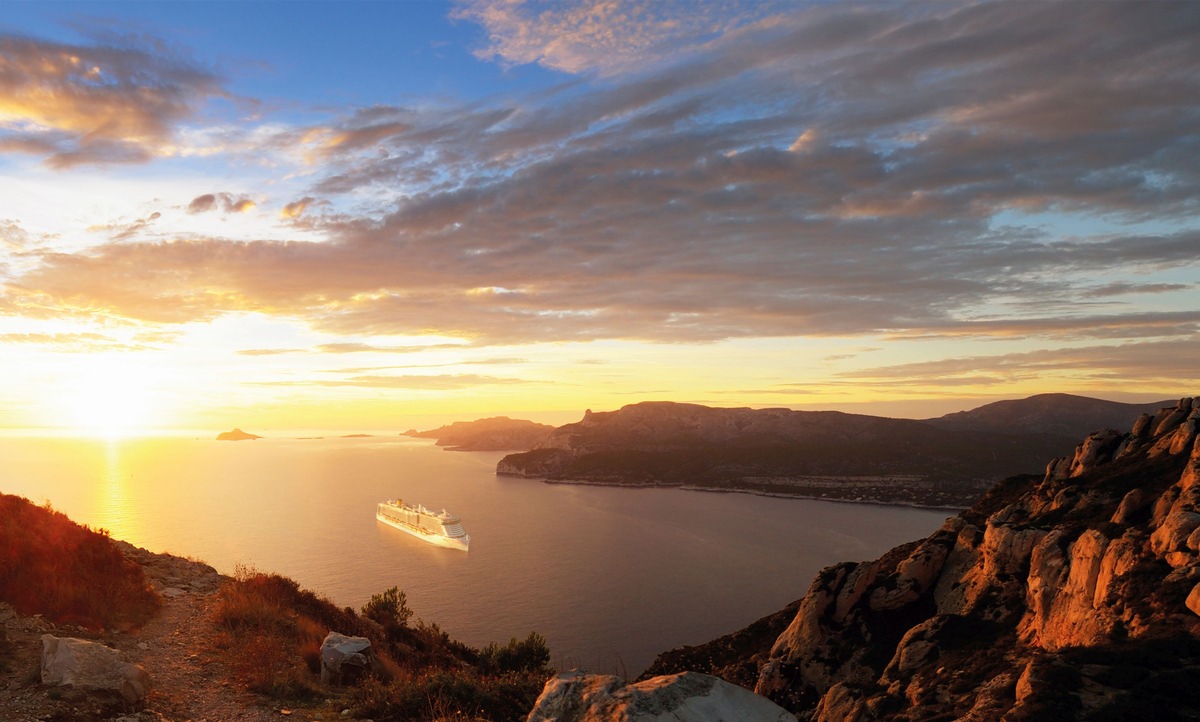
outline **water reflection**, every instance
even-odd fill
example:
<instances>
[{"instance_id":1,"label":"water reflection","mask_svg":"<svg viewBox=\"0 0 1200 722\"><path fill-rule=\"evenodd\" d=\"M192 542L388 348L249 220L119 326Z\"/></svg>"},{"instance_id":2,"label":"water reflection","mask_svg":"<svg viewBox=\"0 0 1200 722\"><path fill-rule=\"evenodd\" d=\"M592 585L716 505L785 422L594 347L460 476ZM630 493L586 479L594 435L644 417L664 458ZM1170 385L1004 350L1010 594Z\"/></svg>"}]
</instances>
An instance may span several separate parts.
<instances>
[{"instance_id":1,"label":"water reflection","mask_svg":"<svg viewBox=\"0 0 1200 722\"><path fill-rule=\"evenodd\" d=\"M140 531L129 482L130 475L122 464L122 442L111 439L103 442L104 462L97 485L97 510L98 524L109 532L114 539L135 540L140 537Z\"/></svg>"}]
</instances>

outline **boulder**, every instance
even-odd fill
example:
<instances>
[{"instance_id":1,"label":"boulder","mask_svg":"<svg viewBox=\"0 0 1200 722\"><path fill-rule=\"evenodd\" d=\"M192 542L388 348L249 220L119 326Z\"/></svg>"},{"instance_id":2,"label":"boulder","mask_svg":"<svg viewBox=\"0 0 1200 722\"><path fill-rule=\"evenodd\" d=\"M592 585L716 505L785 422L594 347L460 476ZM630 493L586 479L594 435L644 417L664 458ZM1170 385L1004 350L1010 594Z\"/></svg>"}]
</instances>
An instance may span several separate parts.
<instances>
[{"instance_id":1,"label":"boulder","mask_svg":"<svg viewBox=\"0 0 1200 722\"><path fill-rule=\"evenodd\" d=\"M374 666L375 662L370 640L364 637L353 637L334 632L329 632L321 645L321 679L323 683L341 684L350 682L360 677Z\"/></svg>"},{"instance_id":2,"label":"boulder","mask_svg":"<svg viewBox=\"0 0 1200 722\"><path fill-rule=\"evenodd\" d=\"M145 697L150 687L150 677L143 668L123 660L117 651L101 644L74 638L60 638L46 633L42 636L41 683L50 686L69 686L87 691L111 691L119 693L123 700L130 704L140 703Z\"/></svg>"},{"instance_id":3,"label":"boulder","mask_svg":"<svg viewBox=\"0 0 1200 722\"><path fill-rule=\"evenodd\" d=\"M796 722L796 717L766 698L712 676L693 672L656 677L631 684L615 676L568 672L548 680L526 722L710 722L716 720L737 720L741 722Z\"/></svg>"}]
</instances>

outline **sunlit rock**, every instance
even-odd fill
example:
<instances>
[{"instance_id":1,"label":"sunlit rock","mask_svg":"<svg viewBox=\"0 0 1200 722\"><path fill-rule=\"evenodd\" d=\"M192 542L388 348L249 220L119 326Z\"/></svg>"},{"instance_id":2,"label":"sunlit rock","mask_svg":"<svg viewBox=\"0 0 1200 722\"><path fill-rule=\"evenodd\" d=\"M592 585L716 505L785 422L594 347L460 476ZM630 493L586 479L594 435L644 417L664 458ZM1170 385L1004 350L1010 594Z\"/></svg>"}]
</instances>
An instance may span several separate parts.
<instances>
[{"instance_id":1,"label":"sunlit rock","mask_svg":"<svg viewBox=\"0 0 1200 722\"><path fill-rule=\"evenodd\" d=\"M796 722L796 717L768 699L712 676L691 672L658 677L636 683L628 683L614 676L569 672L548 680L526 722L711 722L717 720L748 722Z\"/></svg>"},{"instance_id":2,"label":"sunlit rock","mask_svg":"<svg viewBox=\"0 0 1200 722\"><path fill-rule=\"evenodd\" d=\"M143 701L150 687L150 676L143 668L123 660L118 651L97 643L75 638L61 638L46 634L42 636L41 679L42 683L49 686L68 686L88 691L109 691L118 693L126 703L134 704Z\"/></svg>"}]
</instances>

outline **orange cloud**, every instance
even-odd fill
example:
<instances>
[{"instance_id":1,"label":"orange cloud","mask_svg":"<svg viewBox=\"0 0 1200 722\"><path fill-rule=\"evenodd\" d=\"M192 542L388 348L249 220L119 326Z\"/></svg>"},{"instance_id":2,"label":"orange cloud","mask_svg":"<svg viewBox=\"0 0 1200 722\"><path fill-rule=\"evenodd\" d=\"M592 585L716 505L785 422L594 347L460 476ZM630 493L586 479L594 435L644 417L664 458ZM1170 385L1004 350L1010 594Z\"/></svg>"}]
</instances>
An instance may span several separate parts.
<instances>
[{"instance_id":1,"label":"orange cloud","mask_svg":"<svg viewBox=\"0 0 1200 722\"><path fill-rule=\"evenodd\" d=\"M245 196L238 196L223 192L204 194L193 199L187 206L187 212L191 214L205 213L220 209L227 213L243 213L248 212L256 207L256 202Z\"/></svg>"},{"instance_id":2,"label":"orange cloud","mask_svg":"<svg viewBox=\"0 0 1200 722\"><path fill-rule=\"evenodd\" d=\"M314 201L314 198L307 196L299 200L286 204L280 212L280 217L286 219L294 219L300 217Z\"/></svg>"},{"instance_id":3,"label":"orange cloud","mask_svg":"<svg viewBox=\"0 0 1200 722\"><path fill-rule=\"evenodd\" d=\"M11 35L0 35L0 145L8 149L43 155L52 167L69 167L80 163L141 162L151 158L170 142L176 124L190 117L207 98L224 95L216 75L178 58L134 48L87 47L50 42Z\"/></svg>"}]
</instances>

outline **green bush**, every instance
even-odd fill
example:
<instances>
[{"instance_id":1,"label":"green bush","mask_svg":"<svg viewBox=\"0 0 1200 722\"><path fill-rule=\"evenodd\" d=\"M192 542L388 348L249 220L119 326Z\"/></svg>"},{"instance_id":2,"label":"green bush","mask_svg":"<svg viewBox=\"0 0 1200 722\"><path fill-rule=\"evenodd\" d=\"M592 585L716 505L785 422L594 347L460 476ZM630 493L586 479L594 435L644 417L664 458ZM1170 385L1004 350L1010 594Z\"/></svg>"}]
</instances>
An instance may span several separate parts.
<instances>
[{"instance_id":1,"label":"green bush","mask_svg":"<svg viewBox=\"0 0 1200 722\"><path fill-rule=\"evenodd\" d=\"M545 638L536 632L531 632L525 640L518 640L514 636L506 646L502 647L493 642L481 651L479 664L480 670L486 673L521 672L528 672L544 670L550 659L550 653Z\"/></svg>"},{"instance_id":2,"label":"green bush","mask_svg":"<svg viewBox=\"0 0 1200 722\"><path fill-rule=\"evenodd\" d=\"M373 595L368 603L363 606L361 611L364 616L380 624L386 630L400 629L405 628L413 613L407 606L405 592L401 591L397 587L393 587L380 594Z\"/></svg>"}]
</instances>

